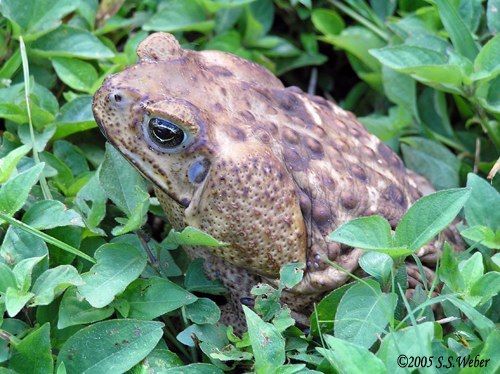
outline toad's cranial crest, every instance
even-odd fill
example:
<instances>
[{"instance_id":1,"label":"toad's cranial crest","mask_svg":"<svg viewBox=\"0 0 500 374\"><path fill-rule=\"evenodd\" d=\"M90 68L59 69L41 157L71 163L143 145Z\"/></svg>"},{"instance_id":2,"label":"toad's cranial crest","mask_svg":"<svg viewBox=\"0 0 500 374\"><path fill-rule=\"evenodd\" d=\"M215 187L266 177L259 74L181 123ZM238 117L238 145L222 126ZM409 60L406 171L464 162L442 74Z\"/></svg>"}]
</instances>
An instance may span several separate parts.
<instances>
[{"instance_id":1,"label":"toad's cranial crest","mask_svg":"<svg viewBox=\"0 0 500 374\"><path fill-rule=\"evenodd\" d=\"M326 236L343 223L360 216L379 214L395 226L409 206L422 195L422 186L432 189L425 180L406 169L400 159L392 150L366 131L353 115L323 98L306 94L296 87L285 87L273 74L256 64L227 53L215 51L197 52L183 49L171 34L154 33L138 46L139 63L119 73L108 77L94 97L93 109L96 120L109 141L147 178L154 184L157 195L172 225L178 229L190 225L203 230L230 245L226 248L186 248L191 257L204 257L207 272L211 277L219 276L230 292L230 303L224 307L237 312L232 322L237 324L241 298L250 296L249 290L257 281L277 279L281 265L298 260L307 264L304 279L292 292L296 295L288 301L293 310L304 310L324 292L339 286L347 281L348 275L323 261L329 259L351 272L357 269L361 250L326 241ZM436 243L431 243L418 253L426 264L435 262L439 251Z\"/></svg>"}]
</instances>

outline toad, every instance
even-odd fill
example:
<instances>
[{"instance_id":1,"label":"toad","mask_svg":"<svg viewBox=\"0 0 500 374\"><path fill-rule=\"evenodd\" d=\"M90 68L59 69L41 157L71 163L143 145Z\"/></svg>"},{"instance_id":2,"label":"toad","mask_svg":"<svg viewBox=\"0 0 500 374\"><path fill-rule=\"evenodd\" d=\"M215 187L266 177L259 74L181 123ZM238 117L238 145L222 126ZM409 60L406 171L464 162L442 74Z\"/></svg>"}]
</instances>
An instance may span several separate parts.
<instances>
[{"instance_id":1,"label":"toad","mask_svg":"<svg viewBox=\"0 0 500 374\"><path fill-rule=\"evenodd\" d=\"M408 170L396 153L365 129L350 112L323 98L305 93L297 87L286 87L270 72L261 66L228 53L217 51L195 51L183 49L173 35L155 32L138 45L139 63L107 78L94 97L93 108L95 118L105 136L152 184L170 223L179 230L189 224L230 245L218 248L185 248L191 257L203 257L207 274L222 281L229 291L229 302L223 306L224 322L241 326L241 301L249 299L251 286L263 281L272 282L278 278L280 267L288 262L302 262L307 264L302 282L284 295L284 299L296 312L304 312L326 292L348 282L348 274L325 263L326 258L350 272L356 271L361 250L325 240L340 225L357 217L379 214L389 220L393 228L412 203L433 189L425 179ZM418 252L423 263L432 267L439 255L439 243L433 242Z\"/></svg>"}]
</instances>

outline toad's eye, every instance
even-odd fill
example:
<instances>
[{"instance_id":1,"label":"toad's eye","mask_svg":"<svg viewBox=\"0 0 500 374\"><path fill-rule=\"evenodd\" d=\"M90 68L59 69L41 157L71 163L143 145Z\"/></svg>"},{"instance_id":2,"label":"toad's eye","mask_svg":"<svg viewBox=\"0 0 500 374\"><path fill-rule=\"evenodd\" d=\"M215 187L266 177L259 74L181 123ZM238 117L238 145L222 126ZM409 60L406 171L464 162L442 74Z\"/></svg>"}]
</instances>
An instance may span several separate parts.
<instances>
[{"instance_id":1,"label":"toad's eye","mask_svg":"<svg viewBox=\"0 0 500 374\"><path fill-rule=\"evenodd\" d=\"M170 149L175 148L182 144L187 138L186 134L182 128L171 122L167 120L160 118L154 117L149 119L147 127L150 139L158 146L164 149Z\"/></svg>"}]
</instances>

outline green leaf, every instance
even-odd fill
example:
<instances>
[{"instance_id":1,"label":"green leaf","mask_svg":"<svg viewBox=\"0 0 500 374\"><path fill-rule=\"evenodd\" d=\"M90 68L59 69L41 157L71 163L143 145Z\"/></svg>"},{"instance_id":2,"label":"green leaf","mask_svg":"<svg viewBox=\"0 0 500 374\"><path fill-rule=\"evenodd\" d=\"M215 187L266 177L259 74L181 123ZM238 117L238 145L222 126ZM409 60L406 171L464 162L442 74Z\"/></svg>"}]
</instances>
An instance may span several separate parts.
<instances>
[{"instance_id":1,"label":"green leaf","mask_svg":"<svg viewBox=\"0 0 500 374\"><path fill-rule=\"evenodd\" d=\"M478 279L472 286L469 294L470 298L477 299L477 304L483 304L493 297L495 297L500 291L500 272L496 272L492 271L485 274Z\"/></svg>"},{"instance_id":2,"label":"green leaf","mask_svg":"<svg viewBox=\"0 0 500 374\"><path fill-rule=\"evenodd\" d=\"M44 164L40 163L10 179L0 188L0 211L6 214L11 215L18 211L26 202L29 193L34 184L38 181L44 166Z\"/></svg>"},{"instance_id":3,"label":"green leaf","mask_svg":"<svg viewBox=\"0 0 500 374\"><path fill-rule=\"evenodd\" d=\"M20 51L21 50L17 49L16 50L3 64L0 69L0 78L5 79L10 79L16 72L19 68L21 66L22 62ZM0 5L0 12L4 12L1 9L2 5Z\"/></svg>"},{"instance_id":4,"label":"green leaf","mask_svg":"<svg viewBox=\"0 0 500 374\"><path fill-rule=\"evenodd\" d=\"M78 192L75 200L75 204L83 214L86 227L96 234L100 235L104 235L104 231L98 227L101 222L104 218L106 214L106 204L107 198L104 191L99 184L98 175L96 173ZM88 201L92 204L89 208Z\"/></svg>"},{"instance_id":5,"label":"green leaf","mask_svg":"<svg viewBox=\"0 0 500 374\"><path fill-rule=\"evenodd\" d=\"M362 117L358 117L358 119L367 129L370 132L377 136L381 140L385 142L392 140L402 134L405 128L409 127L412 123L411 114L401 106L394 106L389 109L389 114L385 116L375 113Z\"/></svg>"},{"instance_id":6,"label":"green leaf","mask_svg":"<svg viewBox=\"0 0 500 374\"><path fill-rule=\"evenodd\" d=\"M479 369L472 369L474 373L486 374L490 374L497 373L500 369L500 352L498 348L500 345L500 331L496 328L487 338L481 351L479 355L478 360L485 360L488 364L487 366ZM470 374L471 372L466 369L461 371L463 373Z\"/></svg>"},{"instance_id":7,"label":"green leaf","mask_svg":"<svg viewBox=\"0 0 500 374\"><path fill-rule=\"evenodd\" d=\"M362 269L368 274L374 276L378 280L384 283L387 282L390 277L392 268L394 264L393 259L388 255L384 253L372 252L365 252L359 260L359 264Z\"/></svg>"},{"instance_id":8,"label":"green leaf","mask_svg":"<svg viewBox=\"0 0 500 374\"><path fill-rule=\"evenodd\" d=\"M140 275L145 268L146 264L146 258L137 248L129 244L117 243L109 243L103 245L96 250L95 255L97 262L90 270L89 272L82 275L85 284L78 287L78 290L93 307L100 308L105 306L111 303L116 295L124 291L126 287Z\"/></svg>"},{"instance_id":9,"label":"green leaf","mask_svg":"<svg viewBox=\"0 0 500 374\"><path fill-rule=\"evenodd\" d=\"M476 226L470 227L461 231L460 233L464 238L468 239L473 242L478 243L492 249L500 249L500 230L494 231L488 227L478 225Z\"/></svg>"},{"instance_id":10,"label":"green leaf","mask_svg":"<svg viewBox=\"0 0 500 374\"><path fill-rule=\"evenodd\" d=\"M403 244L399 246L395 246L392 242L391 227L388 221L384 218L377 215L358 218L343 224L328 236L328 241L333 241L342 243L354 247L376 252L385 253L394 258L405 256L413 252Z\"/></svg>"},{"instance_id":11,"label":"green leaf","mask_svg":"<svg viewBox=\"0 0 500 374\"><path fill-rule=\"evenodd\" d=\"M259 316L250 309L243 305L243 309L245 314L251 344L255 360L255 367L256 373L266 373L274 371L284 364L285 360L285 341L275 326L262 320Z\"/></svg>"},{"instance_id":12,"label":"green leaf","mask_svg":"<svg viewBox=\"0 0 500 374\"><path fill-rule=\"evenodd\" d=\"M260 316L261 314L263 320L268 321L272 319L281 308L280 300L281 294L281 290L276 289L269 284L265 283L260 283L251 288L251 294L255 296L254 303L254 309Z\"/></svg>"},{"instance_id":13,"label":"green leaf","mask_svg":"<svg viewBox=\"0 0 500 374\"><path fill-rule=\"evenodd\" d=\"M382 217L375 214L374 216L362 217L355 219L343 224L328 236L328 240L342 243L354 247L373 250L390 248L392 246L391 239L391 227L388 221Z\"/></svg>"},{"instance_id":14,"label":"green leaf","mask_svg":"<svg viewBox=\"0 0 500 374\"><path fill-rule=\"evenodd\" d=\"M99 180L109 199L130 218L138 205L143 204L143 195L147 193L147 186L145 181L140 175L126 160L120 153L107 143L105 157L99 173ZM138 194L139 190L143 194Z\"/></svg>"},{"instance_id":15,"label":"green leaf","mask_svg":"<svg viewBox=\"0 0 500 374\"><path fill-rule=\"evenodd\" d=\"M379 48L385 45L384 41L371 31L369 29L359 26L350 26L345 29L338 35L329 35L320 40L330 43L354 56L362 62L366 67L372 71L380 71L380 63L371 55L369 51L374 48Z\"/></svg>"},{"instance_id":16,"label":"green leaf","mask_svg":"<svg viewBox=\"0 0 500 374\"><path fill-rule=\"evenodd\" d=\"M471 195L464 208L465 216L467 222L469 226L473 226L480 225L488 227L496 231L500 228L500 211L497 206L500 206L500 193L484 179L470 172L467 177L467 187L471 189Z\"/></svg>"},{"instance_id":17,"label":"green leaf","mask_svg":"<svg viewBox=\"0 0 500 374\"><path fill-rule=\"evenodd\" d=\"M398 365L398 356L403 354L409 357L428 357L432 355L432 340L434 336L434 324L430 322L424 322L424 323L387 334L384 338L376 355L385 363L388 373L408 373L407 369L403 368Z\"/></svg>"},{"instance_id":18,"label":"green leaf","mask_svg":"<svg viewBox=\"0 0 500 374\"><path fill-rule=\"evenodd\" d=\"M387 294L382 292L378 283L372 280L367 280L366 283L357 283L347 290L340 301L335 318L334 332L336 337L369 349L377 339L377 335L383 332L393 316L397 301L396 294Z\"/></svg>"},{"instance_id":19,"label":"green leaf","mask_svg":"<svg viewBox=\"0 0 500 374\"><path fill-rule=\"evenodd\" d=\"M187 365L180 367L176 367L167 369L161 372L163 374L223 374L224 372L218 367L211 364L203 363L195 363Z\"/></svg>"},{"instance_id":20,"label":"green leaf","mask_svg":"<svg viewBox=\"0 0 500 374\"><path fill-rule=\"evenodd\" d=\"M102 166L99 172L99 179L101 186L106 193L109 199L113 201L127 216L127 218L117 218L116 220L123 225L115 227L111 233L116 236L122 235L140 228L144 223L149 206L149 195L146 189L146 183L137 172L137 171L130 166L116 150L106 144L107 150Z\"/></svg>"},{"instance_id":21,"label":"green leaf","mask_svg":"<svg viewBox=\"0 0 500 374\"><path fill-rule=\"evenodd\" d=\"M0 118L4 118L12 121L19 124L26 123L27 121L27 117L25 109L21 105L12 103L0 103Z\"/></svg>"},{"instance_id":22,"label":"green leaf","mask_svg":"<svg viewBox=\"0 0 500 374\"><path fill-rule=\"evenodd\" d=\"M62 81L70 87L76 90L83 91L91 93L94 82L96 81L98 77L97 72L91 64L74 58L53 58L52 61L53 66L57 74Z\"/></svg>"},{"instance_id":23,"label":"green leaf","mask_svg":"<svg viewBox=\"0 0 500 374\"><path fill-rule=\"evenodd\" d=\"M208 19L202 6L195 0L187 0L183 1L171 0L167 0L162 2L157 13L152 17L143 25L143 29L147 31L163 31L167 32L188 31L208 32L216 25L214 21Z\"/></svg>"},{"instance_id":24,"label":"green leaf","mask_svg":"<svg viewBox=\"0 0 500 374\"><path fill-rule=\"evenodd\" d=\"M3 243L0 249L0 255L3 260L10 265L14 265L25 259L35 257L46 256L48 252L47 246L43 240L37 236L20 229L20 228L9 226L5 235Z\"/></svg>"},{"instance_id":25,"label":"green leaf","mask_svg":"<svg viewBox=\"0 0 500 374\"><path fill-rule=\"evenodd\" d=\"M266 0L258 0L244 8L244 43L251 45L256 41L265 36L270 29L274 18L274 7L272 3Z\"/></svg>"},{"instance_id":26,"label":"green leaf","mask_svg":"<svg viewBox=\"0 0 500 374\"><path fill-rule=\"evenodd\" d=\"M191 226L187 226L181 232L171 229L167 237L162 241L161 245L173 249L179 246L195 246L214 247L227 246L228 244L217 240L210 235L196 228Z\"/></svg>"},{"instance_id":27,"label":"green leaf","mask_svg":"<svg viewBox=\"0 0 500 374\"><path fill-rule=\"evenodd\" d=\"M198 342L204 342L209 343L211 347L222 347L228 345L227 330L226 326L218 324L214 325L206 324L201 325L191 325L177 335L177 340L183 344L190 347L195 347ZM193 337L199 341L195 344Z\"/></svg>"},{"instance_id":28,"label":"green leaf","mask_svg":"<svg viewBox=\"0 0 500 374\"><path fill-rule=\"evenodd\" d=\"M324 356L339 373L356 373L363 374L369 368L370 373L378 374L387 373L386 367L382 361L367 349L358 345L327 335L323 337L330 349L320 348L316 348L317 351Z\"/></svg>"},{"instance_id":29,"label":"green leaf","mask_svg":"<svg viewBox=\"0 0 500 374\"><path fill-rule=\"evenodd\" d=\"M38 152L42 152L45 148L47 144L54 134L56 129L54 125L49 125L44 128L42 132L34 131L35 143L34 147ZM32 141L29 126L18 126L18 135L22 143L32 147Z\"/></svg>"},{"instance_id":30,"label":"green leaf","mask_svg":"<svg viewBox=\"0 0 500 374\"><path fill-rule=\"evenodd\" d=\"M244 9L240 7L233 8L223 9L217 12L215 18L215 22L216 22L214 30L217 35L222 34L231 30L242 14Z\"/></svg>"},{"instance_id":31,"label":"green leaf","mask_svg":"<svg viewBox=\"0 0 500 374\"><path fill-rule=\"evenodd\" d=\"M418 99L419 114L422 122L432 131L449 139L453 139L455 137L453 129L451 125L448 111L448 107L445 93L429 87L428 87L423 90Z\"/></svg>"},{"instance_id":32,"label":"green leaf","mask_svg":"<svg viewBox=\"0 0 500 374\"><path fill-rule=\"evenodd\" d=\"M479 252L475 252L471 257L466 260L460 262L458 266L459 271L464 281L465 290L469 290L475 282L479 280L484 273L484 268L482 254Z\"/></svg>"},{"instance_id":33,"label":"green leaf","mask_svg":"<svg viewBox=\"0 0 500 374\"><path fill-rule=\"evenodd\" d=\"M182 371L184 365L183 361L174 353L165 348L161 348L159 343L158 346L150 352L146 358L142 361L133 369L132 369L131 373L136 374L148 374L146 373L157 374L164 373L164 370L171 368L178 368Z\"/></svg>"},{"instance_id":34,"label":"green leaf","mask_svg":"<svg viewBox=\"0 0 500 374\"><path fill-rule=\"evenodd\" d=\"M9 367L19 373L35 373L39 374L52 373L54 366L51 349L50 334L50 323L46 323L22 339L20 343L16 344L13 354L9 361Z\"/></svg>"},{"instance_id":35,"label":"green leaf","mask_svg":"<svg viewBox=\"0 0 500 374\"><path fill-rule=\"evenodd\" d=\"M461 292L465 287L465 282L458 268L458 262L456 258L450 245L447 242L444 246L440 265L438 271L439 277L452 291L457 292Z\"/></svg>"},{"instance_id":36,"label":"green leaf","mask_svg":"<svg viewBox=\"0 0 500 374\"><path fill-rule=\"evenodd\" d=\"M58 57L73 57L85 59L104 59L113 57L114 53L103 44L99 39L89 32L85 30L65 25L61 25L56 29L36 40L32 45L32 49L42 56L47 58Z\"/></svg>"},{"instance_id":37,"label":"green leaf","mask_svg":"<svg viewBox=\"0 0 500 374\"><path fill-rule=\"evenodd\" d=\"M69 373L91 373L100 374L124 372L128 370L145 358L153 349L161 338L163 324L155 321L141 321L122 319L120 320L110 320L96 323L80 330L70 337L62 346L57 359L58 364L64 362L66 368Z\"/></svg>"},{"instance_id":38,"label":"green leaf","mask_svg":"<svg viewBox=\"0 0 500 374\"><path fill-rule=\"evenodd\" d=\"M14 275L17 282L18 288L23 291L28 291L31 286L32 280L32 276L33 270L37 264L41 262L47 256L42 256L38 257L33 257L24 259L20 261L14 267L12 271Z\"/></svg>"},{"instance_id":39,"label":"green leaf","mask_svg":"<svg viewBox=\"0 0 500 374\"><path fill-rule=\"evenodd\" d=\"M397 1L393 0L370 0L370 4L373 9L374 13L382 20L384 20L388 17L392 15L396 9L397 5Z\"/></svg>"},{"instance_id":40,"label":"green leaf","mask_svg":"<svg viewBox=\"0 0 500 374\"><path fill-rule=\"evenodd\" d=\"M487 338L490 333L495 330L495 325L492 321L472 307L469 303L463 301L456 298L452 296L448 296L447 299L449 301L463 312L469 319L474 325L477 329L483 340Z\"/></svg>"},{"instance_id":41,"label":"green leaf","mask_svg":"<svg viewBox=\"0 0 500 374\"><path fill-rule=\"evenodd\" d=\"M89 173L89 168L88 163L84 154L82 150L77 146L65 140L56 140L53 145L53 154L57 157L67 165L71 169L73 176L79 176L84 173Z\"/></svg>"},{"instance_id":42,"label":"green leaf","mask_svg":"<svg viewBox=\"0 0 500 374\"><path fill-rule=\"evenodd\" d=\"M27 145L23 145L10 151L8 154L0 159L0 183L3 183L8 180L14 170L15 170L16 166L23 156L25 156L31 150L31 146Z\"/></svg>"},{"instance_id":43,"label":"green leaf","mask_svg":"<svg viewBox=\"0 0 500 374\"><path fill-rule=\"evenodd\" d=\"M39 154L41 160L47 164L47 166L55 170L57 173L52 179L56 185L62 192L66 192L69 188L74 182L74 178L71 170L68 165L67 165L52 153L46 151Z\"/></svg>"},{"instance_id":44,"label":"green leaf","mask_svg":"<svg viewBox=\"0 0 500 374\"><path fill-rule=\"evenodd\" d=\"M55 120L57 128L54 137L56 139L63 138L75 133L85 131L89 129L97 127L97 125L94 119L92 111L92 96L85 96L87 95L78 97L62 106L60 113L57 116Z\"/></svg>"},{"instance_id":45,"label":"green leaf","mask_svg":"<svg viewBox=\"0 0 500 374\"><path fill-rule=\"evenodd\" d=\"M3 263L0 263L0 293L5 293L8 287L16 288L18 287L17 283L16 278L13 272L8 266Z\"/></svg>"},{"instance_id":46,"label":"green leaf","mask_svg":"<svg viewBox=\"0 0 500 374\"><path fill-rule=\"evenodd\" d=\"M464 79L461 66L452 62L443 54L427 48L405 45L399 45L377 49L373 49L369 52L383 64L397 71L410 75L414 78L424 83L443 90L454 93L461 93L462 80Z\"/></svg>"},{"instance_id":47,"label":"green leaf","mask_svg":"<svg viewBox=\"0 0 500 374\"><path fill-rule=\"evenodd\" d=\"M500 5L500 0L488 0L487 5L486 15L488 28L491 33L495 34L500 31L500 18L498 14L499 13Z\"/></svg>"},{"instance_id":48,"label":"green leaf","mask_svg":"<svg viewBox=\"0 0 500 374\"><path fill-rule=\"evenodd\" d=\"M30 206L30 207L23 216L23 222L37 229L45 230L54 228L55 227L72 225L77 226L84 227L84 225L81 217L74 209L68 209L62 202L55 200L43 200L37 202Z\"/></svg>"},{"instance_id":49,"label":"green leaf","mask_svg":"<svg viewBox=\"0 0 500 374\"><path fill-rule=\"evenodd\" d=\"M122 235L134 231L138 229L143 225L146 218L146 214L148 210L150 201L149 198L149 194L138 187L136 189L136 194L137 204L134 208L130 215L126 219L120 218L115 218L118 222L124 225L114 227L111 233L115 236Z\"/></svg>"},{"instance_id":50,"label":"green leaf","mask_svg":"<svg viewBox=\"0 0 500 374\"><path fill-rule=\"evenodd\" d=\"M205 7L210 13L214 13L219 11L223 9L240 8L243 5L251 3L257 0L204 0L203 3Z\"/></svg>"},{"instance_id":51,"label":"green leaf","mask_svg":"<svg viewBox=\"0 0 500 374\"><path fill-rule=\"evenodd\" d=\"M94 308L77 293L77 287L70 287L65 292L61 301L59 308L57 327L59 329L63 329L70 326L93 323L110 317L114 313L114 308L110 306L107 306L103 308Z\"/></svg>"},{"instance_id":52,"label":"green leaf","mask_svg":"<svg viewBox=\"0 0 500 374\"><path fill-rule=\"evenodd\" d=\"M459 187L459 176L460 162L454 154L445 147L439 143L425 138L415 137L406 137L400 140L405 143L401 145L403 155L406 166L419 174L427 178L437 190Z\"/></svg>"},{"instance_id":53,"label":"green leaf","mask_svg":"<svg viewBox=\"0 0 500 374\"><path fill-rule=\"evenodd\" d=\"M295 320L293 319L291 315L291 310L286 306L284 306L276 312L272 320L272 323L277 329L280 333L284 332L287 329L295 324Z\"/></svg>"},{"instance_id":54,"label":"green leaf","mask_svg":"<svg viewBox=\"0 0 500 374\"><path fill-rule=\"evenodd\" d=\"M484 9L482 4L483 0L462 0L453 3L456 7L460 16L470 31L474 39L476 34L483 15L484 13Z\"/></svg>"},{"instance_id":55,"label":"green leaf","mask_svg":"<svg viewBox=\"0 0 500 374\"><path fill-rule=\"evenodd\" d=\"M414 118L418 119L419 115L417 110L416 99L416 83L414 79L407 75L396 71L385 66L382 69L382 78L384 91L388 99L394 103L406 109Z\"/></svg>"},{"instance_id":56,"label":"green leaf","mask_svg":"<svg viewBox=\"0 0 500 374\"><path fill-rule=\"evenodd\" d=\"M301 281L304 273L305 263L290 263L283 265L280 271L280 288L286 288L291 289Z\"/></svg>"},{"instance_id":57,"label":"green leaf","mask_svg":"<svg viewBox=\"0 0 500 374\"><path fill-rule=\"evenodd\" d=\"M147 279L138 279L131 283L120 297L126 300L130 308L127 317L139 319L150 320L194 302L198 299L193 295L174 283L164 278L154 277Z\"/></svg>"},{"instance_id":58,"label":"green leaf","mask_svg":"<svg viewBox=\"0 0 500 374\"><path fill-rule=\"evenodd\" d=\"M47 270L37 278L31 290L35 295L33 301L33 305L48 305L60 294L67 288L72 285L78 286L83 284L83 281L78 272L72 265L61 265Z\"/></svg>"},{"instance_id":59,"label":"green leaf","mask_svg":"<svg viewBox=\"0 0 500 374\"><path fill-rule=\"evenodd\" d=\"M479 84L475 93L475 96L483 107L487 110L491 112L496 114L500 113L500 75L487 82L482 82ZM498 134L500 130L500 124L494 120L490 120L489 124L492 130L487 132L489 132L489 137L493 139L498 140Z\"/></svg>"},{"instance_id":60,"label":"green leaf","mask_svg":"<svg viewBox=\"0 0 500 374\"><path fill-rule=\"evenodd\" d=\"M500 54L500 35L496 35L485 44L481 49L474 62L474 69L475 71L474 76L476 79L493 78L500 73L500 64L498 64L498 57Z\"/></svg>"},{"instance_id":61,"label":"green leaf","mask_svg":"<svg viewBox=\"0 0 500 374\"><path fill-rule=\"evenodd\" d=\"M306 66L321 65L327 61L327 57L321 54L317 53L312 54L306 53L302 53L298 56L289 58L279 59L276 64L276 74L281 75L291 70Z\"/></svg>"},{"instance_id":62,"label":"green leaf","mask_svg":"<svg viewBox=\"0 0 500 374\"><path fill-rule=\"evenodd\" d=\"M443 190L423 197L413 204L400 221L396 229L395 236L395 241L397 245L404 245L415 252L428 242L448 225L450 224L463 207L470 195L470 189L465 188L463 189L455 189Z\"/></svg>"},{"instance_id":63,"label":"green leaf","mask_svg":"<svg viewBox=\"0 0 500 374\"><path fill-rule=\"evenodd\" d=\"M12 317L16 316L21 310L31 299L34 295L33 293L21 290L19 290L16 288L9 287L6 292L4 298L5 296L5 304L6 310L9 316Z\"/></svg>"},{"instance_id":64,"label":"green leaf","mask_svg":"<svg viewBox=\"0 0 500 374\"><path fill-rule=\"evenodd\" d=\"M435 0L436 5L440 16L440 19L449 35L455 49L464 56L473 62L478 52L478 47L473 38L473 36L460 16L456 7L448 0Z\"/></svg>"},{"instance_id":65,"label":"green leaf","mask_svg":"<svg viewBox=\"0 0 500 374\"><path fill-rule=\"evenodd\" d=\"M189 291L194 292L201 292L205 293L218 295L223 294L227 292L226 288L221 284L219 280L210 280L206 277L205 272L203 266L203 259L199 258L190 262L187 270L185 275L184 284L185 288Z\"/></svg>"},{"instance_id":66,"label":"green leaf","mask_svg":"<svg viewBox=\"0 0 500 374\"><path fill-rule=\"evenodd\" d=\"M268 57L275 58L279 58L294 57L298 56L303 52L294 45L294 44L283 38L275 36L266 36L254 42L254 47L263 49L262 53Z\"/></svg>"},{"instance_id":67,"label":"green leaf","mask_svg":"<svg viewBox=\"0 0 500 374\"><path fill-rule=\"evenodd\" d=\"M196 324L215 324L220 319L221 313L220 309L215 302L207 298L198 298L195 302L187 305L185 309L186 313L186 317Z\"/></svg>"},{"instance_id":68,"label":"green leaf","mask_svg":"<svg viewBox=\"0 0 500 374\"><path fill-rule=\"evenodd\" d=\"M314 26L321 32L326 35L337 35L345 28L345 24L342 18L336 11L330 9L318 8L314 8L311 14L311 19Z\"/></svg>"},{"instance_id":69,"label":"green leaf","mask_svg":"<svg viewBox=\"0 0 500 374\"><path fill-rule=\"evenodd\" d=\"M225 347L221 350L217 349L218 348L214 349L215 352L210 352L210 357L216 359L223 361L242 361L251 360L254 356L249 352L245 352L240 350L236 348L232 345L228 345L230 346Z\"/></svg>"},{"instance_id":70,"label":"green leaf","mask_svg":"<svg viewBox=\"0 0 500 374\"><path fill-rule=\"evenodd\" d=\"M62 18L73 11L76 7L77 3L71 0L43 0L31 1L3 0L0 4L0 12L8 19L20 26L22 34L26 41L32 40L45 33L58 27L61 23Z\"/></svg>"}]
</instances>

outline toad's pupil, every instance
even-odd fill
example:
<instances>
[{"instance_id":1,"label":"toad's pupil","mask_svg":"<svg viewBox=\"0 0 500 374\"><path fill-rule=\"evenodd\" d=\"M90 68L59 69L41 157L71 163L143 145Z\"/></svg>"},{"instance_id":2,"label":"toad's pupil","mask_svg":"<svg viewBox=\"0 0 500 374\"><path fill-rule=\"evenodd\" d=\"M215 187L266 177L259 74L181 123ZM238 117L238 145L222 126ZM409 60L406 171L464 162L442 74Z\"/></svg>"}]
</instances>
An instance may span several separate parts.
<instances>
[{"instance_id":1,"label":"toad's pupil","mask_svg":"<svg viewBox=\"0 0 500 374\"><path fill-rule=\"evenodd\" d=\"M149 131L152 140L162 147L166 148L170 148L175 147L179 145L183 142L185 135L182 129L176 125L169 121L164 119L158 118L151 118L148 123Z\"/></svg>"}]
</instances>

